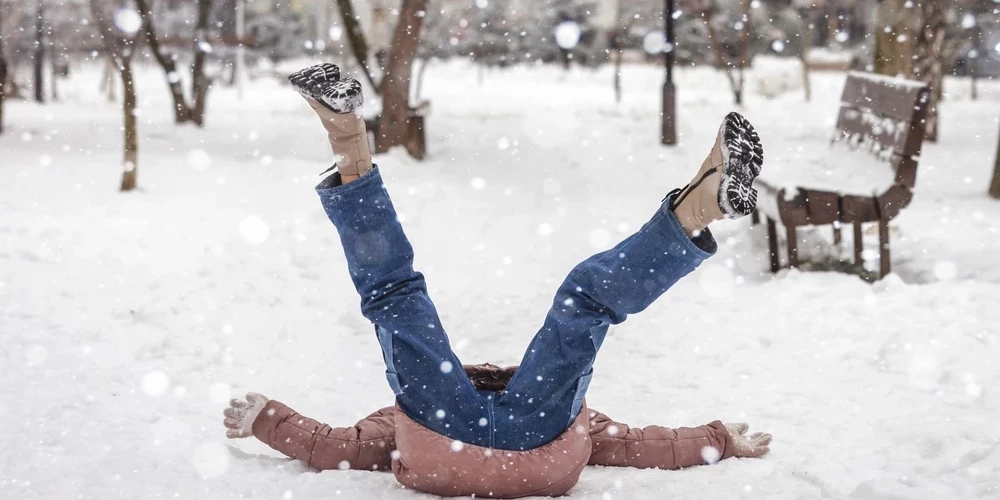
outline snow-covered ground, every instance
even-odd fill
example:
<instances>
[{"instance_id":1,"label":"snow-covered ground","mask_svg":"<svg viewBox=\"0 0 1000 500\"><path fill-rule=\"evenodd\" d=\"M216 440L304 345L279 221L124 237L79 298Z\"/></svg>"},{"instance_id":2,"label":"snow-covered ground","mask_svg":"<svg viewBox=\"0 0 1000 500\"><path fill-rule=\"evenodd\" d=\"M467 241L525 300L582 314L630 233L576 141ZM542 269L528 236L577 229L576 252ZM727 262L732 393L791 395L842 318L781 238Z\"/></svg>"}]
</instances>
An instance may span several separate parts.
<instances>
[{"instance_id":1,"label":"snow-covered ground","mask_svg":"<svg viewBox=\"0 0 1000 500\"><path fill-rule=\"evenodd\" d=\"M173 126L161 75L147 67L141 77L140 193L119 194L120 110L98 95L98 69L79 70L56 105L9 102L7 130L0 143L0 498L262 498L420 498L383 473L311 472L251 440L225 441L220 412L229 397L253 389L334 425L347 425L391 401L375 336L360 315L338 241L311 188L331 160L325 138L310 110L291 89L272 79L254 81L242 102L231 89L213 90L206 130ZM743 421L776 435L770 456L678 471L587 469L572 498L822 498L901 499L1000 498L1000 233L1000 202L984 196L996 146L1000 85L985 84L980 101L969 101L967 82L949 81L939 144L927 145L914 202L893 224L894 275L873 285L840 273L768 272L763 233L745 221L719 224L720 253L656 304L612 331L600 352L589 404L631 424L691 425L716 419ZM459 355L466 362L516 363L542 319L554 288L575 263L642 225L668 190L687 181L703 158L722 117L732 107L724 76L706 68L679 71L679 147L658 145L660 69L626 66L623 103L614 104L610 71L521 68L484 73L460 61L429 68L423 93L432 100L428 161L414 162L398 151L378 159ZM813 102L805 103L799 90L769 99L750 93L743 111L755 123L765 145L766 168L791 164L827 147L844 74L815 74Z\"/></svg>"}]
</instances>

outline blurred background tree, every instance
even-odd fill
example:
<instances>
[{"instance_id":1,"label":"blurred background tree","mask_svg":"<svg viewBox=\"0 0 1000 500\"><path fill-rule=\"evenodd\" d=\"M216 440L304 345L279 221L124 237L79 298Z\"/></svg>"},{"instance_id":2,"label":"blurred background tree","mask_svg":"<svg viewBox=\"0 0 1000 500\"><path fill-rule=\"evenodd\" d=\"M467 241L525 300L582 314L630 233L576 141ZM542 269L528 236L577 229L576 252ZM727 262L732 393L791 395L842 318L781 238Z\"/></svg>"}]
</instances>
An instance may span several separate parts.
<instances>
[{"instance_id":1,"label":"blurred background tree","mask_svg":"<svg viewBox=\"0 0 1000 500\"><path fill-rule=\"evenodd\" d=\"M120 103L134 87L131 64L156 65L165 82L175 123L203 126L212 88L249 79L282 77L281 63L294 59L331 61L343 66L345 74L359 73L373 99L368 109L378 114L378 152L406 142L408 116L421 100L424 71L436 61L459 57L474 62L481 78L489 67L498 70L518 65L556 64L565 67L593 68L613 63L610 99L622 99L621 64L662 64L664 54L671 50L678 67L713 65L724 75L737 105L745 100L747 69L781 58L796 58L806 99L810 98L810 69L860 69L924 80L933 90L927 131L929 139L939 137L936 102L944 97L944 75L968 77L973 98L978 97L977 79L1000 76L1000 26L994 0L677 0L675 12L666 13L660 0L507 0L250 0L0 0L0 126L14 117L4 116L3 100L31 98L41 103L59 99L58 84L78 65L107 61L101 84L109 99ZM676 44L664 44L663 29L667 14L674 20ZM246 29L239 33L237 20L243 8ZM124 36L138 19L138 33ZM236 64L242 52L245 65Z\"/></svg>"}]
</instances>

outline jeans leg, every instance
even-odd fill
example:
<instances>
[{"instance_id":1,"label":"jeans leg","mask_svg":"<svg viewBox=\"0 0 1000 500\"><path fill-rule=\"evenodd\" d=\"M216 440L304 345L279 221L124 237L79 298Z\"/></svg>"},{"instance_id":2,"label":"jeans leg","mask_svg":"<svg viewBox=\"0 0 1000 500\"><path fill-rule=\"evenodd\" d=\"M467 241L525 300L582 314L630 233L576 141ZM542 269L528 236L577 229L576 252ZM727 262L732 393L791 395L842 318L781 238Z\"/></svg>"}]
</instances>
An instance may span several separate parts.
<instances>
[{"instance_id":1,"label":"jeans leg","mask_svg":"<svg viewBox=\"0 0 1000 500\"><path fill-rule=\"evenodd\" d=\"M510 449L528 449L543 445L564 432L579 410L591 380L593 363L610 325L622 323L627 316L644 310L682 277L690 273L715 252L717 245L707 230L698 237L704 250L688 237L669 208L669 198L643 227L610 250L596 254L576 266L558 289L553 303L540 330L530 344L517 371L496 404L496 447Z\"/></svg>"},{"instance_id":2,"label":"jeans leg","mask_svg":"<svg viewBox=\"0 0 1000 500\"><path fill-rule=\"evenodd\" d=\"M413 269L413 250L404 233L377 167L362 178L347 185L341 185L339 173L327 178L316 187L324 209L338 231L354 285L361 298L361 312L374 324L386 366L386 377L397 398L397 402L409 417L438 433L469 443L483 445L488 444L489 432L481 419L488 416L488 409L474 388L453 351L435 308L429 297L423 275Z\"/></svg>"}]
</instances>

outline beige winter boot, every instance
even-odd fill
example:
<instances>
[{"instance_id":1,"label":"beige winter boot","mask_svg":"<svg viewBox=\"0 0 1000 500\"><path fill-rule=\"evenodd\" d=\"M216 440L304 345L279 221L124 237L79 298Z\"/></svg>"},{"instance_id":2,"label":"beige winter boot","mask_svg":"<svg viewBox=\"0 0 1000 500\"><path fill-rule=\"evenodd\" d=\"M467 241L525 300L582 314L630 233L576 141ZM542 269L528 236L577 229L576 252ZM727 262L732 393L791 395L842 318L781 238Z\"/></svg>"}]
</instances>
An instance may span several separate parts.
<instances>
[{"instance_id":1,"label":"beige winter boot","mask_svg":"<svg viewBox=\"0 0 1000 500\"><path fill-rule=\"evenodd\" d=\"M733 112L727 115L720 129L712 149L692 181L682 189L674 190L670 206L681 225L689 236L693 236L708 226L711 222L725 218L736 219L752 213L755 209L757 192L751 185L762 169L763 153L759 138L752 125L740 114Z\"/></svg>"},{"instance_id":2,"label":"beige winter boot","mask_svg":"<svg viewBox=\"0 0 1000 500\"><path fill-rule=\"evenodd\" d=\"M333 64L325 63L304 69L289 76L289 80L294 88L303 96L319 117L327 133L332 150L341 159L335 164L344 184L356 180L373 169L365 124L360 112L363 101L362 87L358 81L350 78L341 80L339 68Z\"/></svg>"}]
</instances>

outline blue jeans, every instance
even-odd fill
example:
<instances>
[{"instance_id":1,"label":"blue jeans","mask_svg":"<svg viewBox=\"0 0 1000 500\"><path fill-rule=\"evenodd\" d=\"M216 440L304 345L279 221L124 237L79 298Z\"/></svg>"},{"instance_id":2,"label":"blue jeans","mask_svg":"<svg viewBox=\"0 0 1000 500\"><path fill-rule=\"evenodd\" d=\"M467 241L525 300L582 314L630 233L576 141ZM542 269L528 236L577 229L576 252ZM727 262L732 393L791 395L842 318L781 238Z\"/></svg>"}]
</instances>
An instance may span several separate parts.
<instances>
[{"instance_id":1,"label":"blue jeans","mask_svg":"<svg viewBox=\"0 0 1000 500\"><path fill-rule=\"evenodd\" d=\"M317 188L323 207L339 233L354 285L360 296L362 314L374 324L386 366L386 376L400 407L409 417L436 432L462 442L490 448L524 450L542 446L564 432L579 411L592 377L594 360L610 325L622 323L629 314L640 312L716 251L716 243L707 231L701 235L703 251L684 232L665 202L643 227L611 249L588 258L573 269L558 290L542 326L530 344L519 367L503 392L478 391L463 371L461 362L455 355L428 293L423 275L412 268L413 250L403 231L377 168L353 183L340 185L339 173L325 179Z\"/></svg>"}]
</instances>

